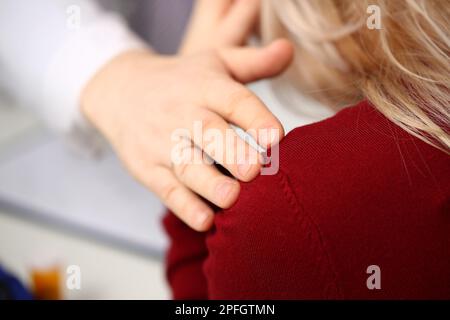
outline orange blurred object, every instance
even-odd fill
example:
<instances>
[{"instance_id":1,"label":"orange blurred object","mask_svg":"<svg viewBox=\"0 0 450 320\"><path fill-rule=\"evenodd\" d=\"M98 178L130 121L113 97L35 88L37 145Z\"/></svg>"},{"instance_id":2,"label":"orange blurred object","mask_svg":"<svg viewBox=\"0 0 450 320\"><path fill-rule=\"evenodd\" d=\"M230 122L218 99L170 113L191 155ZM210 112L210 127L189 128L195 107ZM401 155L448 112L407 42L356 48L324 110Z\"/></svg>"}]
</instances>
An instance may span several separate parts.
<instances>
[{"instance_id":1,"label":"orange blurred object","mask_svg":"<svg viewBox=\"0 0 450 320\"><path fill-rule=\"evenodd\" d=\"M61 275L60 270L58 266L55 266L44 269L32 269L33 294L35 299L42 300L59 300L62 298L61 287Z\"/></svg>"}]
</instances>

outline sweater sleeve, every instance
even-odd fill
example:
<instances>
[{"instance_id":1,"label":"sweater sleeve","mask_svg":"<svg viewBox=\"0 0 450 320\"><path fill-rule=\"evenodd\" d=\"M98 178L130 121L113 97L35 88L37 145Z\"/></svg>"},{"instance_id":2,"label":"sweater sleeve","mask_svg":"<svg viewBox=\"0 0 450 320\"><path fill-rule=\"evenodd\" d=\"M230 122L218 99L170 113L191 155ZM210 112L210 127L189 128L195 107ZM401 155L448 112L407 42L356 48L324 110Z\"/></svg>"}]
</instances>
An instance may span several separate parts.
<instances>
[{"instance_id":1,"label":"sweater sleeve","mask_svg":"<svg viewBox=\"0 0 450 320\"><path fill-rule=\"evenodd\" d=\"M238 202L230 209L218 214L215 220L215 230L208 236L207 245L209 254L204 267L208 285L209 298L216 299L316 299L339 298L339 294L335 279L335 274L321 240L320 229L313 221L309 213L304 211L298 198L292 189L287 175L281 171L274 175L257 177L253 182L243 184Z\"/></svg>"}]
</instances>

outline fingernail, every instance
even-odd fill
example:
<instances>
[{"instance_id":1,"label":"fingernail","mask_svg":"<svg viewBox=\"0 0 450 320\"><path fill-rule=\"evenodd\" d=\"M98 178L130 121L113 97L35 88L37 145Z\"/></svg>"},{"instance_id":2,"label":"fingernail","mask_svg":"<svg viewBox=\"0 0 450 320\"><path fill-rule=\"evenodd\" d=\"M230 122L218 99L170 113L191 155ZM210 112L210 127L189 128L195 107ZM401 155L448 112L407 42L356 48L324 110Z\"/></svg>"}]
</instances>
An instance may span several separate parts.
<instances>
[{"instance_id":1,"label":"fingernail","mask_svg":"<svg viewBox=\"0 0 450 320\"><path fill-rule=\"evenodd\" d=\"M267 148L271 145L272 141L272 139L268 136L265 134L264 134L260 136L259 143L263 148Z\"/></svg>"},{"instance_id":2,"label":"fingernail","mask_svg":"<svg viewBox=\"0 0 450 320\"><path fill-rule=\"evenodd\" d=\"M239 174L243 177L246 177L248 174L250 170L251 166L252 165L247 162L243 163L238 165L238 170Z\"/></svg>"},{"instance_id":3,"label":"fingernail","mask_svg":"<svg viewBox=\"0 0 450 320\"><path fill-rule=\"evenodd\" d=\"M264 130L263 128L259 135L259 143L262 147L267 148L271 146L277 139L280 136L279 129L275 128L265 128Z\"/></svg>"},{"instance_id":4,"label":"fingernail","mask_svg":"<svg viewBox=\"0 0 450 320\"><path fill-rule=\"evenodd\" d=\"M228 198L234 186L232 183L228 182L223 182L218 185L216 189L216 193L218 196L222 201L226 201Z\"/></svg>"},{"instance_id":5,"label":"fingernail","mask_svg":"<svg viewBox=\"0 0 450 320\"><path fill-rule=\"evenodd\" d=\"M196 216L196 224L199 229L203 229L204 226L209 217L209 213L204 211L199 211Z\"/></svg>"}]
</instances>

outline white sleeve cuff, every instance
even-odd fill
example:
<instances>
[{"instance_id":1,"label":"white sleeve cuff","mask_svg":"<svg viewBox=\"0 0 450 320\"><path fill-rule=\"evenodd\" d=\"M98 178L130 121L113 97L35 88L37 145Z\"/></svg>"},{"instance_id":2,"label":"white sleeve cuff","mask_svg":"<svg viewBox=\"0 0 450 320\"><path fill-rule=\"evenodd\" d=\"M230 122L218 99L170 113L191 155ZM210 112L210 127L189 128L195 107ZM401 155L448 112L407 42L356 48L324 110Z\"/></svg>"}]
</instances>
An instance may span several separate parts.
<instances>
[{"instance_id":1,"label":"white sleeve cuff","mask_svg":"<svg viewBox=\"0 0 450 320\"><path fill-rule=\"evenodd\" d=\"M82 25L76 30L68 30L64 42L52 59L45 76L43 94L45 118L49 121L49 125L54 129L67 133L69 140L90 149L97 149L104 143L96 131L81 114L79 103L80 95L84 87L97 71L114 57L127 50L147 47L145 43L129 30L123 18L113 12L103 15L93 23L86 25Z\"/></svg>"}]
</instances>

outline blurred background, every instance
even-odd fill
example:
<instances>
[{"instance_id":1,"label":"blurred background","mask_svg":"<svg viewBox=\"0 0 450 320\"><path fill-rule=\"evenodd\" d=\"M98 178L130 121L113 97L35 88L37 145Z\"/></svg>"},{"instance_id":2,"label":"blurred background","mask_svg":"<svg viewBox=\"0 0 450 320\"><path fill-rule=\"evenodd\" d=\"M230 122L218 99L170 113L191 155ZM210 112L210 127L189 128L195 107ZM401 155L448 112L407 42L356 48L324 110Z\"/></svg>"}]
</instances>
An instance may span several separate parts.
<instances>
[{"instance_id":1,"label":"blurred background","mask_svg":"<svg viewBox=\"0 0 450 320\"><path fill-rule=\"evenodd\" d=\"M26 287L42 297L56 297L66 299L166 299L170 297L165 278L163 262L167 240L161 227L161 219L164 209L159 200L137 183L127 174L111 151L94 159L68 146L62 137L50 131L39 118L26 108L16 106L7 94L0 94L0 265L19 279ZM169 54L175 52L189 16L192 0L143 0L139 1L102 1L110 9L125 12L131 27L157 51ZM280 119L288 131L296 126L317 120L305 114L299 115L288 108L282 107L273 94L267 82L263 81L250 86ZM65 284L67 266L79 265L81 273L81 290L71 290ZM316 106L310 101L297 99L296 103L307 109ZM151 20L143 12L151 12Z\"/></svg>"},{"instance_id":2,"label":"blurred background","mask_svg":"<svg viewBox=\"0 0 450 320\"><path fill-rule=\"evenodd\" d=\"M96 159L82 153L68 145L63 137L48 130L43 122L25 106L17 106L6 92L0 95L0 265L18 278L32 291L39 283L39 276L51 286L56 281L60 286L61 299L162 299L169 298L163 267L164 250L167 244L160 222L164 209L161 203L150 193L129 177L112 152L108 151ZM128 19L131 28L151 44L154 49L162 53L174 53L182 36L185 25L189 17L192 1L161 0L117 1L99 1L106 10L119 11ZM64 284L68 265L76 265L80 267L82 278L82 290L68 290ZM15 19L12 11L10 19ZM35 21L30 21L30 29Z\"/></svg>"}]
</instances>

